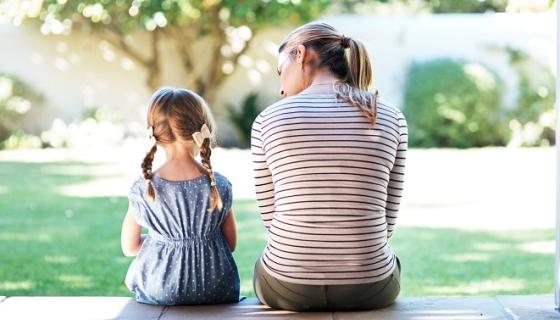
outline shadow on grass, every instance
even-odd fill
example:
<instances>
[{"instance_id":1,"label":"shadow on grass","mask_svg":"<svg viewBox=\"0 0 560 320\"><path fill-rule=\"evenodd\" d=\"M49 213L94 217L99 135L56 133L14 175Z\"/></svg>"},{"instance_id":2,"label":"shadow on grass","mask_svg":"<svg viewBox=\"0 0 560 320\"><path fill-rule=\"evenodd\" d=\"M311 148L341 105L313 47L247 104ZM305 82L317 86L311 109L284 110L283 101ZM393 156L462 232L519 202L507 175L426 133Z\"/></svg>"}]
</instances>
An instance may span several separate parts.
<instances>
[{"instance_id":1,"label":"shadow on grass","mask_svg":"<svg viewBox=\"0 0 560 320\"><path fill-rule=\"evenodd\" d=\"M131 258L123 257L120 250L120 228L127 204L126 197L74 197L63 195L57 189L66 185L88 182L99 176L87 173L93 164L73 163L41 163L37 164L0 162L0 253L0 295L71 295L132 296L124 286L123 280ZM471 231L447 229L399 227L390 243L403 263L402 296L441 295L539 294L553 292L554 229L503 232ZM236 201L234 205L238 222L238 246L234 255L239 267L242 284L242 294L253 296L252 283L253 266L265 245L266 235L254 201Z\"/></svg>"},{"instance_id":2,"label":"shadow on grass","mask_svg":"<svg viewBox=\"0 0 560 320\"><path fill-rule=\"evenodd\" d=\"M405 227L398 230L391 244L403 263L402 295L485 295L508 294L536 294L553 292L554 276L554 229L498 232L494 231L469 231L453 229L438 229Z\"/></svg>"}]
</instances>

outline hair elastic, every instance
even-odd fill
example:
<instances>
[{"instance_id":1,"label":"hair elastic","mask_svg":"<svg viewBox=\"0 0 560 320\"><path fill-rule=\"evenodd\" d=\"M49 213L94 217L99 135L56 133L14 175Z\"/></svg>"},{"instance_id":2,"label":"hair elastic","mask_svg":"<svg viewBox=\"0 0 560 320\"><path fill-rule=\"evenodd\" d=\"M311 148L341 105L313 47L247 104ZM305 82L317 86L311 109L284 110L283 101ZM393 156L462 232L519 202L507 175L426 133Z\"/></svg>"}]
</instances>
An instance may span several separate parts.
<instances>
[{"instance_id":1,"label":"hair elastic","mask_svg":"<svg viewBox=\"0 0 560 320\"><path fill-rule=\"evenodd\" d=\"M151 144L154 144L158 141L155 139L153 126L149 126L148 129L148 138Z\"/></svg>"},{"instance_id":2,"label":"hair elastic","mask_svg":"<svg viewBox=\"0 0 560 320\"><path fill-rule=\"evenodd\" d=\"M346 35L342 35L341 38L341 46L344 48L349 48L350 44L350 42L351 38L349 37L344 36Z\"/></svg>"}]
</instances>

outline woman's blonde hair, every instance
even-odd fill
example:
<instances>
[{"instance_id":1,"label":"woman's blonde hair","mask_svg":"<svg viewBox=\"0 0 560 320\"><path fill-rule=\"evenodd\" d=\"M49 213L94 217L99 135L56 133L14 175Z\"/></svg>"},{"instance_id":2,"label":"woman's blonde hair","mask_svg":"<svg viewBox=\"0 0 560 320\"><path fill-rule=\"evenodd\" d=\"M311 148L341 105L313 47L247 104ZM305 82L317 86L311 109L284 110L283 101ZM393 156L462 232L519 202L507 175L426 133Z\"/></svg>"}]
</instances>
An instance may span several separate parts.
<instances>
[{"instance_id":1,"label":"woman's blonde hair","mask_svg":"<svg viewBox=\"0 0 560 320\"><path fill-rule=\"evenodd\" d=\"M163 144L172 143L178 140L193 141L193 134L200 131L205 123L211 132L209 138L204 139L200 149L201 161L211 182L211 202L208 211L212 211L217 208L221 210L223 205L217 188L215 176L210 161L213 146L215 146L215 123L209 107L203 99L195 93L186 89L167 87L162 87L155 92L150 101L147 118L148 129L150 128L155 142L146 155L141 165L144 178L148 184L146 195L151 201L155 201L156 195L152 182L153 175L152 164L158 143ZM190 150L192 155L196 154L194 150Z\"/></svg>"},{"instance_id":2,"label":"woman's blonde hair","mask_svg":"<svg viewBox=\"0 0 560 320\"><path fill-rule=\"evenodd\" d=\"M371 122L375 123L376 119L377 89L374 93L367 91L372 82L373 74L372 69L366 49L362 42L345 36L329 24L321 22L311 22L300 27L291 32L281 44L279 48L279 52L289 49L288 53L293 57L296 51L296 46L301 45L313 49L319 55L319 61L309 61L312 66L318 68L326 67L341 80L333 86L337 96L347 101L351 104L361 109Z\"/></svg>"}]
</instances>

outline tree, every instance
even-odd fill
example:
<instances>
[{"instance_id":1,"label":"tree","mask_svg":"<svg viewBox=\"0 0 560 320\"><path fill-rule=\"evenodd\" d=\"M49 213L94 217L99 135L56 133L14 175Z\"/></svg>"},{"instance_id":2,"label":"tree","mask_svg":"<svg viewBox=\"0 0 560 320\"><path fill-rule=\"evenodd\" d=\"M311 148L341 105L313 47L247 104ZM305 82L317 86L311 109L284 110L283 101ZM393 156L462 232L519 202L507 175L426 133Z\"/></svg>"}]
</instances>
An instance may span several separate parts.
<instances>
[{"instance_id":1,"label":"tree","mask_svg":"<svg viewBox=\"0 0 560 320\"><path fill-rule=\"evenodd\" d=\"M161 63L160 44L163 38L171 41L181 60L181 67L187 76L184 85L196 91L211 102L215 96L216 90L220 85L235 68L239 59L248 49L257 32L265 27L286 22L298 24L311 20L319 15L331 4L332 0L303 1L299 0L158 0L93 0L79 1L55 0L33 1L16 0L0 3L0 15L11 20L14 25L18 25L27 20L39 22L42 34L65 34L77 29L86 32L90 32L109 43L145 69L147 73L146 85L152 89L161 85ZM207 41L210 58L207 66L201 68L194 49L194 44L200 41ZM139 50L132 42L130 35L138 32L147 32L150 37L150 48L147 53Z\"/></svg>"},{"instance_id":2,"label":"tree","mask_svg":"<svg viewBox=\"0 0 560 320\"><path fill-rule=\"evenodd\" d=\"M401 11L408 12L423 12L425 11L433 13L474 13L497 12L540 12L549 10L554 7L556 0L529 1L507 0L380 0L374 1L352 0L336 1L336 6L339 11L346 12L368 14L379 12L381 8L387 9L392 7L397 12Z\"/></svg>"}]
</instances>

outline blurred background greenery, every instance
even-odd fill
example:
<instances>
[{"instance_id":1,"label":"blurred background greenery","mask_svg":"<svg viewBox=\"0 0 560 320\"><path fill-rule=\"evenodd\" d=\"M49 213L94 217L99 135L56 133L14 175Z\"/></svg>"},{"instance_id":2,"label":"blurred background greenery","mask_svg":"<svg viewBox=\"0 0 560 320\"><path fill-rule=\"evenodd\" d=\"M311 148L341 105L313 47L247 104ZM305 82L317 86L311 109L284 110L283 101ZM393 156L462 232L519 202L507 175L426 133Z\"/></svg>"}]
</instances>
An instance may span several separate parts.
<instances>
[{"instance_id":1,"label":"blurred background greenery","mask_svg":"<svg viewBox=\"0 0 560 320\"><path fill-rule=\"evenodd\" d=\"M239 66L258 33L279 25L297 25L330 14L379 15L403 14L418 15L434 13L457 14L499 12L549 12L556 1L485 0L451 1L429 0L389 0L367 1L345 0L293 1L174 0L156 1L72 1L48 0L39 2L25 1L8 1L0 5L0 20L16 26L35 26L44 36L65 35L79 31L107 42L145 71L145 86L151 90L168 83L162 76L165 56L160 52L163 41L167 41L181 62L175 67L184 71L181 84L198 92L207 100L226 125L233 128L234 140L225 132L224 146L247 147L250 122L274 98L254 90L235 103L215 104L217 92ZM410 141L411 147L448 147L461 148L491 146L544 146L554 144L554 122L555 78L549 66L519 48L506 46L492 49L508 55L510 67L516 72L518 97L508 106L503 99L504 91L503 80L493 67L480 62L450 57L411 61L405 76L402 107L411 127ZM34 108L41 108L41 93L16 75L2 74L0 80L0 148L71 146L74 142L68 140L84 131L102 131L108 128L122 138L139 133L122 126L123 110L113 107L90 105L86 112L70 121L56 121L46 131L27 130L21 124ZM129 36L138 33L146 34L145 45L140 51ZM210 58L204 63L199 60L200 52L195 49L195 43L204 43ZM104 118L94 116L100 113L106 114Z\"/></svg>"}]
</instances>

